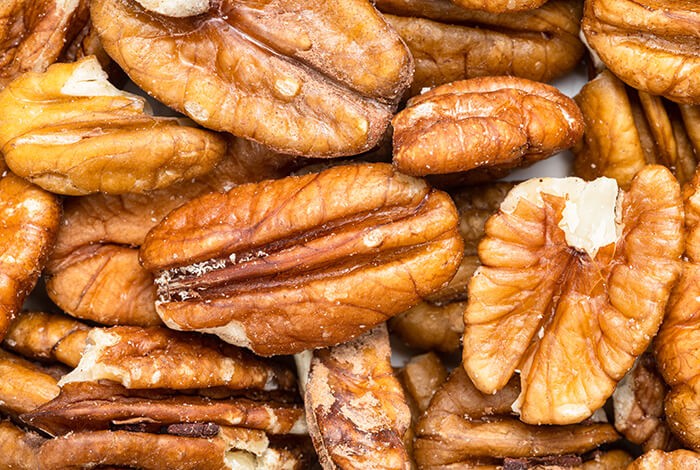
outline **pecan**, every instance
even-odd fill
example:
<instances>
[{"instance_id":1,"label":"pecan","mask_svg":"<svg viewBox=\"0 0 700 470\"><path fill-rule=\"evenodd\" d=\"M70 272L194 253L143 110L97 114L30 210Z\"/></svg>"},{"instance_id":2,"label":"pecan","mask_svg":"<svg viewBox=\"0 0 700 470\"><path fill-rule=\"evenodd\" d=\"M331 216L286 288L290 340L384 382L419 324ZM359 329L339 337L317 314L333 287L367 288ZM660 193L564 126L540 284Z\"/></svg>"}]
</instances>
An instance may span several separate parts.
<instances>
[{"instance_id":1,"label":"pecan","mask_svg":"<svg viewBox=\"0 0 700 470\"><path fill-rule=\"evenodd\" d=\"M660 95L677 102L700 104L700 43L698 39L698 28L700 24L700 9L696 3L683 0L588 0L585 5L582 29L588 43L607 67L626 83L635 88L654 95Z\"/></svg>"},{"instance_id":2,"label":"pecan","mask_svg":"<svg viewBox=\"0 0 700 470\"><path fill-rule=\"evenodd\" d=\"M196 199L172 212L149 233L139 253L145 268L156 272L159 297L157 312L170 328L214 333L234 344L245 346L262 355L295 353L305 349L332 345L356 337L371 327L408 308L447 282L453 275L462 257L463 243L457 232L457 212L447 194L429 188L424 182L401 174L384 164L338 166L318 173L239 186L224 194L212 194Z\"/></svg>"},{"instance_id":3,"label":"pecan","mask_svg":"<svg viewBox=\"0 0 700 470\"><path fill-rule=\"evenodd\" d=\"M0 349L0 391L0 411L15 415L29 412L55 398L59 393L59 388L57 384L57 379L48 374L41 367L15 355Z\"/></svg>"},{"instance_id":4,"label":"pecan","mask_svg":"<svg viewBox=\"0 0 700 470\"><path fill-rule=\"evenodd\" d=\"M0 339L4 338L10 323L21 307L26 296L34 287L54 241L60 218L60 204L54 196L31 184L11 174L1 173L0 178L0 250Z\"/></svg>"},{"instance_id":5,"label":"pecan","mask_svg":"<svg viewBox=\"0 0 700 470\"><path fill-rule=\"evenodd\" d=\"M481 10L493 13L497 13L518 11L535 9L543 5L548 0L450 0L455 4L468 9Z\"/></svg>"},{"instance_id":6,"label":"pecan","mask_svg":"<svg viewBox=\"0 0 700 470\"><path fill-rule=\"evenodd\" d=\"M8 421L4 420L0 422L0 454L2 458L1 468L9 470L36 470L39 468L38 463L38 456L39 448L46 439L33 432L26 432Z\"/></svg>"},{"instance_id":7,"label":"pecan","mask_svg":"<svg viewBox=\"0 0 700 470\"><path fill-rule=\"evenodd\" d=\"M505 458L524 459L573 454L581 455L603 444L616 441L619 437L611 425L603 423L588 423L560 426L539 426L524 424L512 415L511 406L520 391L516 380L512 380L503 388L494 394L484 394L477 390L462 368L457 367L436 394L418 425L414 447L414 453L419 467L426 469L459 468L470 468L482 465L502 465Z\"/></svg>"},{"instance_id":8,"label":"pecan","mask_svg":"<svg viewBox=\"0 0 700 470\"><path fill-rule=\"evenodd\" d=\"M409 346L424 351L434 350L447 353L459 351L460 342L464 329L463 315L466 307L466 302L451 302L444 305L437 305L426 302L422 302L414 307L389 320L389 324L392 332L396 334L401 340Z\"/></svg>"},{"instance_id":9,"label":"pecan","mask_svg":"<svg viewBox=\"0 0 700 470\"><path fill-rule=\"evenodd\" d=\"M347 343L326 349L302 353L298 359L302 364L299 375L305 386L305 405L310 434L323 469L385 468L390 469L409 469L409 461L403 439L410 426L410 412L400 383L394 375L390 362L390 351L388 335L385 326L379 325L368 333Z\"/></svg>"},{"instance_id":10,"label":"pecan","mask_svg":"<svg viewBox=\"0 0 700 470\"><path fill-rule=\"evenodd\" d=\"M515 187L502 203L500 211L486 222L486 236L479 246L479 255L483 266L477 269L469 285L469 302L464 316L465 326L463 359L465 368L479 390L491 394L505 385L516 370L520 370L521 394L514 408L525 423L565 424L579 422L601 407L637 357L648 347L662 320L669 294L680 273L680 257L683 247L683 213L679 187L673 175L663 166L647 166L637 174L628 191L620 193L614 180L602 178L588 184L577 178L555 179L534 179Z\"/></svg>"},{"instance_id":11,"label":"pecan","mask_svg":"<svg viewBox=\"0 0 700 470\"><path fill-rule=\"evenodd\" d=\"M187 180L210 171L224 155L226 144L224 138L212 132L181 124L176 118L152 117L144 111L145 98L120 91L110 84L96 59L91 56L71 64L54 64L42 73L27 73L10 84L0 95L0 148L7 164L14 173L52 192L70 195L78 195L96 192L114 193L139 192L161 188L179 181Z\"/></svg>"},{"instance_id":12,"label":"pecan","mask_svg":"<svg viewBox=\"0 0 700 470\"><path fill-rule=\"evenodd\" d=\"M158 327L146 328L123 326L108 328L93 328L88 335L85 348L79 364L71 373L63 377L59 384L106 379L118 382L128 388L155 388L192 389L221 386L233 389L290 390L294 388L295 379L291 371L270 361L260 359L245 351L210 337L173 331Z\"/></svg>"},{"instance_id":13,"label":"pecan","mask_svg":"<svg viewBox=\"0 0 700 470\"><path fill-rule=\"evenodd\" d=\"M647 452L630 464L626 470L690 470L697 469L700 465L700 454L686 450L677 450L670 452L666 452L659 450L652 450Z\"/></svg>"},{"instance_id":14,"label":"pecan","mask_svg":"<svg viewBox=\"0 0 700 470\"><path fill-rule=\"evenodd\" d=\"M691 178L700 156L700 106L676 104L659 97L627 87L609 71L605 70L584 86L575 98L582 112L585 124L584 138L572 148L575 157L574 170L577 175L589 180L601 176L615 178L622 187L628 187L633 177L645 164L656 163L668 166L682 185Z\"/></svg>"},{"instance_id":15,"label":"pecan","mask_svg":"<svg viewBox=\"0 0 700 470\"><path fill-rule=\"evenodd\" d=\"M447 0L376 0L376 6L406 42L414 58L416 71L409 93L415 96L423 88L479 76L513 75L538 81L547 82L573 69L583 55L584 48L578 37L582 6L580 2L573 0L550 0L538 9L515 13L495 14L462 8Z\"/></svg>"},{"instance_id":16,"label":"pecan","mask_svg":"<svg viewBox=\"0 0 700 470\"><path fill-rule=\"evenodd\" d=\"M446 379L447 377L447 371L437 355L434 353L431 352L410 358L409 362L401 369L400 377L408 396L410 397L415 406L417 413L412 412L412 416L416 417L426 410L432 397Z\"/></svg>"},{"instance_id":17,"label":"pecan","mask_svg":"<svg viewBox=\"0 0 700 470\"><path fill-rule=\"evenodd\" d=\"M93 0L91 4L92 20L108 53L127 73L135 83L165 104L184 113L207 128L224 131L255 140L285 153L312 156L352 155L373 148L385 131L397 102L410 82L413 71L412 59L405 45L368 1L356 0L333 4L294 0L281 0L260 2L226 0L214 2L204 14L189 18L175 19L148 12L130 0Z\"/></svg>"},{"instance_id":18,"label":"pecan","mask_svg":"<svg viewBox=\"0 0 700 470\"><path fill-rule=\"evenodd\" d=\"M461 172L492 167L509 169L536 162L573 145L583 134L583 118L575 103L552 86L516 77L481 77L440 86L411 99L405 108L392 119L394 149L393 162L401 172L414 175L439 174Z\"/></svg>"}]
</instances>

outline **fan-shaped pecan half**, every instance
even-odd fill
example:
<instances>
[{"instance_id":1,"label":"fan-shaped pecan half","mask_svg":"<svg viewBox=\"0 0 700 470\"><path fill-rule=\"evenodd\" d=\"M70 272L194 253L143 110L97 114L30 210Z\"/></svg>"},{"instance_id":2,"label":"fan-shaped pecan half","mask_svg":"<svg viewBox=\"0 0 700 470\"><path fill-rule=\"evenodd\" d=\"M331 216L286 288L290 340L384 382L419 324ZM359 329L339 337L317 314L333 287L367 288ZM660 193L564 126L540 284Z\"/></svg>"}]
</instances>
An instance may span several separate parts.
<instances>
[{"instance_id":1,"label":"fan-shaped pecan half","mask_svg":"<svg viewBox=\"0 0 700 470\"><path fill-rule=\"evenodd\" d=\"M700 467L700 454L686 450L678 450L671 452L666 452L659 450L652 450L642 455L628 466L626 470L693 470Z\"/></svg>"},{"instance_id":2,"label":"fan-shaped pecan half","mask_svg":"<svg viewBox=\"0 0 700 470\"><path fill-rule=\"evenodd\" d=\"M413 61L405 45L368 1L356 0L334 3L292 0L242 1L227 0L214 2L206 13L190 18L175 19L154 14L144 10L132 0L93 0L91 4L92 20L108 53L139 86L167 105L184 113L203 126L255 140L285 153L313 156L353 155L374 147L387 127L392 112L413 75Z\"/></svg>"},{"instance_id":3,"label":"fan-shaped pecan half","mask_svg":"<svg viewBox=\"0 0 700 470\"><path fill-rule=\"evenodd\" d=\"M505 199L499 212L486 223L486 236L479 246L479 255L483 265L476 272L469 285L469 302L465 312L464 367L478 388L485 393L492 393L505 385L516 370L520 372L521 393L514 407L524 422L536 424L563 424L579 422L601 407L637 357L648 347L662 320L670 290L680 274L680 256L683 246L683 211L678 183L666 167L648 166L638 173L627 192L620 193L614 180L603 178L587 183L577 178L553 179L534 179L515 187Z\"/></svg>"},{"instance_id":4,"label":"fan-shaped pecan half","mask_svg":"<svg viewBox=\"0 0 700 470\"><path fill-rule=\"evenodd\" d=\"M71 64L53 64L45 73L26 73L0 92L0 148L7 164L13 172L52 192L71 195L86 194L99 191L109 193L141 192L159 188L204 174L212 169L224 155L227 146L224 138L212 132L183 125L175 118L153 117L144 112L145 98L120 91L111 85L96 59L91 56Z\"/></svg>"},{"instance_id":5,"label":"fan-shaped pecan half","mask_svg":"<svg viewBox=\"0 0 700 470\"><path fill-rule=\"evenodd\" d=\"M677 102L700 104L700 6L695 2L684 0L586 0L582 28L588 43L607 67L630 86L654 95L660 95Z\"/></svg>"},{"instance_id":6,"label":"fan-shaped pecan half","mask_svg":"<svg viewBox=\"0 0 700 470\"><path fill-rule=\"evenodd\" d=\"M336 167L317 173L239 186L224 194L212 194L196 199L174 211L150 231L139 253L145 268L156 273L159 298L156 309L163 320L170 328L215 333L225 340L264 355L293 353L346 341L410 307L442 286L453 276L462 257L463 243L457 231L457 210L447 194L431 189L424 181L402 175L386 164L362 164Z\"/></svg>"},{"instance_id":7,"label":"fan-shaped pecan half","mask_svg":"<svg viewBox=\"0 0 700 470\"><path fill-rule=\"evenodd\" d=\"M615 441L620 437L610 424L593 422L564 426L536 426L525 424L512 415L511 405L518 395L519 388L515 378L496 394L483 394L476 389L462 368L456 368L434 396L417 427L414 454L420 469L473 468L501 468L506 458L523 459L584 454L603 444Z\"/></svg>"},{"instance_id":8,"label":"fan-shaped pecan half","mask_svg":"<svg viewBox=\"0 0 700 470\"><path fill-rule=\"evenodd\" d=\"M478 76L513 75L543 82L547 82L573 69L582 57L585 48L578 37L582 7L581 2L574 0L550 0L538 9L523 12L496 14L462 8L447 0L376 0L376 6L406 42L414 58L416 70L409 94L416 95L424 88Z\"/></svg>"},{"instance_id":9,"label":"fan-shaped pecan half","mask_svg":"<svg viewBox=\"0 0 700 470\"><path fill-rule=\"evenodd\" d=\"M391 351L386 327L381 324L368 333L349 342L330 348L304 352L297 356L300 378L305 387L305 406L309 430L321 464L324 470L368 468L397 469L409 469L410 464L403 440L410 425L410 412L400 383L394 375L390 362Z\"/></svg>"},{"instance_id":10,"label":"fan-shaped pecan half","mask_svg":"<svg viewBox=\"0 0 700 470\"><path fill-rule=\"evenodd\" d=\"M622 187L627 188L633 177L645 164L656 163L665 165L672 170L681 184L691 179L700 156L700 106L673 103L660 97L637 91L626 86L607 69L583 86L575 99L582 112L585 125L584 138L571 149L575 155L574 168L576 175L590 180L600 176L615 178Z\"/></svg>"},{"instance_id":11,"label":"fan-shaped pecan half","mask_svg":"<svg viewBox=\"0 0 700 470\"><path fill-rule=\"evenodd\" d=\"M583 118L575 102L552 86L517 77L481 77L440 86L411 99L405 108L392 119L394 151L393 162L399 170L407 174L420 175L462 172L484 167L513 168L535 162L573 145L583 135Z\"/></svg>"},{"instance_id":12,"label":"fan-shaped pecan half","mask_svg":"<svg viewBox=\"0 0 700 470\"><path fill-rule=\"evenodd\" d=\"M696 172L692 182L684 187L685 219L687 238L685 252L686 259L683 264L683 270L680 281L672 293L664 322L654 342L654 347L659 369L667 383L673 388L666 397L665 406L668 423L675 435L687 446L700 452L700 372L700 359L697 354L700 347L700 173Z\"/></svg>"},{"instance_id":13,"label":"fan-shaped pecan half","mask_svg":"<svg viewBox=\"0 0 700 470\"><path fill-rule=\"evenodd\" d=\"M29 183L11 174L3 173L0 178L0 339L4 338L10 323L23 304L26 296L34 287L53 244L60 219L60 204L56 197Z\"/></svg>"}]
</instances>

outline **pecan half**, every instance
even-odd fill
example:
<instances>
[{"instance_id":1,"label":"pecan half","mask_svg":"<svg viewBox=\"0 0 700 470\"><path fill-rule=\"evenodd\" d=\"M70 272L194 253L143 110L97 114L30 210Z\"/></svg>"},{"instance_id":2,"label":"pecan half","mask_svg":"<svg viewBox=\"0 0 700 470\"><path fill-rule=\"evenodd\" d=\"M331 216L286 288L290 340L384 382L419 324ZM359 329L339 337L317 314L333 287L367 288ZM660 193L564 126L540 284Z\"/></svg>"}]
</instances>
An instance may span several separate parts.
<instances>
[{"instance_id":1,"label":"pecan half","mask_svg":"<svg viewBox=\"0 0 700 470\"><path fill-rule=\"evenodd\" d=\"M39 366L15 355L0 349L0 391L0 411L14 415L30 412L53 399L59 394L59 388L57 384L57 379L47 373Z\"/></svg>"},{"instance_id":2,"label":"pecan half","mask_svg":"<svg viewBox=\"0 0 700 470\"><path fill-rule=\"evenodd\" d=\"M400 383L394 375L390 362L391 351L386 326L380 325L368 333L349 342L333 347L304 353L297 359L302 363L299 373L302 384L306 378L304 399L309 430L321 464L325 470L367 468L400 469L410 469L408 455L405 449L403 439L410 426L410 412Z\"/></svg>"},{"instance_id":3,"label":"pecan half","mask_svg":"<svg viewBox=\"0 0 700 470\"><path fill-rule=\"evenodd\" d=\"M4 338L10 323L21 307L27 294L33 289L53 244L60 218L60 204L56 197L29 183L7 172L0 174L0 241L0 339Z\"/></svg>"},{"instance_id":4,"label":"pecan half","mask_svg":"<svg viewBox=\"0 0 700 470\"><path fill-rule=\"evenodd\" d=\"M70 195L81 195L96 192L115 193L142 192L159 188L208 173L225 154L226 144L224 138L212 132L181 124L178 119L150 116L144 109L147 104L145 98L120 91L110 84L96 59L91 56L70 64L54 64L42 73L28 73L14 81L0 93L0 148L7 164L14 173L52 192Z\"/></svg>"},{"instance_id":5,"label":"pecan half","mask_svg":"<svg viewBox=\"0 0 700 470\"><path fill-rule=\"evenodd\" d=\"M549 456L564 456L568 454L584 454L603 444L615 441L620 437L611 425L604 423L586 423L562 426L537 426L525 424L512 415L511 406L520 391L516 380L512 380L502 389L494 394L483 394L476 389L462 368L456 368L434 396L429 407L418 424L414 446L414 455L420 468L429 469L460 468L478 468L482 465L502 466L505 458L524 459Z\"/></svg>"},{"instance_id":6,"label":"pecan half","mask_svg":"<svg viewBox=\"0 0 700 470\"><path fill-rule=\"evenodd\" d=\"M118 382L128 388L141 389L163 388L178 389L193 389L222 386L233 389L290 390L295 388L295 378L290 370L266 360L260 359L245 351L210 337L173 331L158 327L141 328L137 327L120 326L109 328L94 328L89 332L83 354L77 368L60 380L61 385L72 382L93 381L104 379Z\"/></svg>"},{"instance_id":7,"label":"pecan half","mask_svg":"<svg viewBox=\"0 0 700 470\"><path fill-rule=\"evenodd\" d=\"M667 166L682 184L691 179L700 156L700 106L675 104L660 97L637 91L626 86L607 69L584 86L575 98L582 112L585 124L584 138L571 149L575 155L574 168L575 174L589 180L601 176L615 178L622 187L628 187L633 177L645 164L656 163Z\"/></svg>"},{"instance_id":8,"label":"pecan half","mask_svg":"<svg viewBox=\"0 0 700 470\"><path fill-rule=\"evenodd\" d=\"M293 353L346 341L417 303L448 281L457 269L464 245L457 231L457 213L448 195L431 189L423 181L403 175L384 164L338 166L318 173L240 186L224 194L202 196L172 212L149 233L139 253L145 268L155 272L159 295L157 312L170 328L214 333L227 341L265 355Z\"/></svg>"},{"instance_id":9,"label":"pecan half","mask_svg":"<svg viewBox=\"0 0 700 470\"><path fill-rule=\"evenodd\" d=\"M588 43L607 67L630 86L654 95L660 95L677 102L700 104L700 42L697 37L700 24L700 8L697 3L684 0L587 0L581 27Z\"/></svg>"},{"instance_id":10,"label":"pecan half","mask_svg":"<svg viewBox=\"0 0 700 470\"><path fill-rule=\"evenodd\" d=\"M393 162L401 172L418 176L461 172L488 167L509 169L537 162L573 145L583 135L583 118L575 102L550 85L521 78L520 77L482 77L442 85L411 99L405 108L392 119L394 151Z\"/></svg>"},{"instance_id":11,"label":"pecan half","mask_svg":"<svg viewBox=\"0 0 700 470\"><path fill-rule=\"evenodd\" d=\"M582 57L584 48L578 37L582 7L581 2L573 0L550 0L538 9L515 13L496 14L462 8L447 0L376 0L376 6L406 42L414 58L416 70L409 94L416 95L423 88L479 76L513 75L538 81L547 82L573 69Z\"/></svg>"},{"instance_id":12,"label":"pecan half","mask_svg":"<svg viewBox=\"0 0 700 470\"><path fill-rule=\"evenodd\" d=\"M312 156L353 155L374 147L387 127L392 112L413 75L413 61L405 45L368 1L356 0L333 4L297 0L239 1L226 0L214 2L204 14L190 18L174 19L148 12L130 0L93 0L91 4L92 20L108 53L138 85L165 104L184 113L203 126L255 140L285 153Z\"/></svg>"},{"instance_id":13,"label":"pecan half","mask_svg":"<svg viewBox=\"0 0 700 470\"><path fill-rule=\"evenodd\" d=\"M700 454L686 450L678 450L671 452L666 452L659 450L652 450L644 454L627 467L627 470L692 470L700 467Z\"/></svg>"},{"instance_id":14,"label":"pecan half","mask_svg":"<svg viewBox=\"0 0 700 470\"><path fill-rule=\"evenodd\" d=\"M26 432L8 421L4 420L0 422L0 454L2 458L1 468L9 470L36 470L39 468L38 459L39 448L46 439L33 432Z\"/></svg>"},{"instance_id":15,"label":"pecan half","mask_svg":"<svg viewBox=\"0 0 700 470\"><path fill-rule=\"evenodd\" d=\"M679 187L673 175L663 166L648 166L638 173L627 192L620 193L614 180L602 178L588 184L577 178L555 179L534 179L515 187L506 198L499 212L486 223L486 236L479 246L479 255L483 265L476 272L469 285L469 302L465 313L464 366L477 387L485 393L492 393L505 385L516 370L520 370L521 394L514 408L525 423L565 424L579 422L601 407L638 356L645 351L660 326L670 291L680 273L680 256L683 246L683 213Z\"/></svg>"}]
</instances>

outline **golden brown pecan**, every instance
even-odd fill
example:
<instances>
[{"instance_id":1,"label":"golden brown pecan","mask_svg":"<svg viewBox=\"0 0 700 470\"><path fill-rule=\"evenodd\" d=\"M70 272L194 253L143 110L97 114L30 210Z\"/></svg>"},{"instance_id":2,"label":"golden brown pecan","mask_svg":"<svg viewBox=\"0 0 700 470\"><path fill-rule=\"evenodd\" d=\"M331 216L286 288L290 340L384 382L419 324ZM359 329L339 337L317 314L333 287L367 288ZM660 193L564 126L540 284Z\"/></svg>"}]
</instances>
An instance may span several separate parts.
<instances>
[{"instance_id":1,"label":"golden brown pecan","mask_svg":"<svg viewBox=\"0 0 700 470\"><path fill-rule=\"evenodd\" d=\"M95 381L104 379L118 382L128 388L149 388L193 389L213 387L226 387L231 389L288 390L295 389L295 378L291 371L272 362L258 358L247 352L211 337L173 331L159 327L146 328L123 326L108 328L94 328L89 332L80 362L74 370L60 380L61 385L73 382Z\"/></svg>"},{"instance_id":2,"label":"golden brown pecan","mask_svg":"<svg viewBox=\"0 0 700 470\"><path fill-rule=\"evenodd\" d=\"M82 27L87 18L85 14L87 5L86 0L4 0L0 5L0 90L21 74L29 71L40 72L56 61L64 49L64 43L70 42Z\"/></svg>"},{"instance_id":3,"label":"golden brown pecan","mask_svg":"<svg viewBox=\"0 0 700 470\"><path fill-rule=\"evenodd\" d=\"M216 435L208 438L190 437L167 434L156 434L143 432L111 431L79 432L48 440L42 445L39 455L40 469L45 470L78 470L98 466L110 466L134 468L145 470L231 470L235 469L258 470L301 470L308 467L308 451L302 442L271 442L262 431L228 427L220 427Z\"/></svg>"},{"instance_id":4,"label":"golden brown pecan","mask_svg":"<svg viewBox=\"0 0 700 470\"><path fill-rule=\"evenodd\" d=\"M645 164L652 163L662 164L670 168L682 184L691 178L700 157L700 105L677 105L664 99L631 89L606 69L584 86L575 98L583 114L585 125L584 138L572 149L575 155L574 168L575 174L589 180L601 176L615 178L622 187L628 187L633 177Z\"/></svg>"},{"instance_id":5,"label":"golden brown pecan","mask_svg":"<svg viewBox=\"0 0 700 470\"><path fill-rule=\"evenodd\" d=\"M666 452L659 450L652 450L644 454L627 467L627 470L692 470L700 468L700 454L686 450L678 450L671 452Z\"/></svg>"},{"instance_id":6,"label":"golden brown pecan","mask_svg":"<svg viewBox=\"0 0 700 470\"><path fill-rule=\"evenodd\" d=\"M67 316L40 312L26 312L18 316L11 324L4 342L4 346L29 358L37 360L59 361L71 367L76 367L80 361L90 327Z\"/></svg>"},{"instance_id":7,"label":"golden brown pecan","mask_svg":"<svg viewBox=\"0 0 700 470\"><path fill-rule=\"evenodd\" d=\"M387 127L392 111L413 76L413 63L407 48L368 1L360 0L332 3L293 0L241 1L225 0L213 3L207 13L191 18L174 19L150 13L130 0L93 0L91 4L92 20L108 53L129 75L133 81L159 100L205 126L255 140L285 153L313 156L353 155L374 147Z\"/></svg>"},{"instance_id":8,"label":"golden brown pecan","mask_svg":"<svg viewBox=\"0 0 700 470\"><path fill-rule=\"evenodd\" d=\"M39 366L15 355L0 349L0 391L0 411L14 415L30 412L53 399L60 393L56 378L49 374Z\"/></svg>"},{"instance_id":9,"label":"golden brown pecan","mask_svg":"<svg viewBox=\"0 0 700 470\"><path fill-rule=\"evenodd\" d=\"M377 7L406 42L416 62L416 70L409 94L417 95L423 87L430 87L458 80L480 76L513 75L543 82L547 82L573 69L583 55L584 48L578 37L582 6L581 2L573 0L550 0L537 10L515 13L493 14L459 7L448 0L376 0Z\"/></svg>"},{"instance_id":10,"label":"golden brown pecan","mask_svg":"<svg viewBox=\"0 0 700 470\"><path fill-rule=\"evenodd\" d=\"M390 469L409 469L410 464L403 440L410 425L410 412L400 383L394 375L390 362L391 351L386 327L381 324L368 333L344 344L298 355L300 379L305 386L305 406L309 431L321 464L325 470L340 469L375 468Z\"/></svg>"},{"instance_id":11,"label":"golden brown pecan","mask_svg":"<svg viewBox=\"0 0 700 470\"><path fill-rule=\"evenodd\" d=\"M22 421L53 436L75 432L105 430L113 426L128 425L142 425L148 430L155 432L168 425L191 423L212 423L223 426L235 426L262 430L269 434L306 434L307 430L302 404L296 403L285 403L280 401L231 397L223 398L211 398L199 395L181 395L169 390L128 390L112 381L69 383L63 386L58 397L34 410L21 416Z\"/></svg>"},{"instance_id":12,"label":"golden brown pecan","mask_svg":"<svg viewBox=\"0 0 700 470\"><path fill-rule=\"evenodd\" d=\"M493 13L497 13L518 11L535 9L543 5L548 0L450 0L455 4L468 9L481 10Z\"/></svg>"},{"instance_id":13,"label":"golden brown pecan","mask_svg":"<svg viewBox=\"0 0 700 470\"><path fill-rule=\"evenodd\" d=\"M120 324L148 326L162 323L155 311L155 292L152 275L141 267L138 261L138 247L143 241L148 231L169 212L192 198L210 192L227 190L238 184L283 176L289 172L293 162L290 157L268 151L258 144L238 139L230 139L227 157L210 173L192 182L188 181L144 194L130 194L117 196L99 194L67 200L63 222L57 236L56 247L47 264L47 290L50 297L62 310L71 315L109 325Z\"/></svg>"},{"instance_id":14,"label":"golden brown pecan","mask_svg":"<svg viewBox=\"0 0 700 470\"><path fill-rule=\"evenodd\" d=\"M700 104L700 42L698 36L700 25L700 6L695 2L684 0L586 0L582 29L588 43L607 67L630 86L654 95L660 95L677 102Z\"/></svg>"},{"instance_id":15,"label":"golden brown pecan","mask_svg":"<svg viewBox=\"0 0 700 470\"><path fill-rule=\"evenodd\" d=\"M26 432L8 421L4 420L0 422L0 455L2 455L2 462L0 462L0 469L5 470L35 470L39 469L38 462L38 455L39 449L45 439L39 435L33 432Z\"/></svg>"},{"instance_id":16,"label":"golden brown pecan","mask_svg":"<svg viewBox=\"0 0 700 470\"><path fill-rule=\"evenodd\" d=\"M465 313L464 366L477 387L485 393L493 393L505 385L516 370L520 371L521 393L514 407L524 422L536 424L565 424L579 422L601 407L638 356L645 351L660 326L670 291L680 273L680 257L683 247L683 212L679 186L672 174L662 166L647 166L637 174L628 191L619 193L615 180L603 178L587 183L577 178L553 179L533 179L514 188L502 203L501 210L486 223L486 236L479 246L479 255L483 266L477 270L469 285L469 302Z\"/></svg>"},{"instance_id":17,"label":"golden brown pecan","mask_svg":"<svg viewBox=\"0 0 700 470\"><path fill-rule=\"evenodd\" d=\"M336 344L353 338L415 304L450 280L462 257L463 243L457 231L457 212L448 195L430 188L424 181L402 175L385 163L338 166L318 173L239 186L224 194L212 194L196 199L172 212L149 233L139 253L145 268L156 273L159 296L156 310L169 328L215 333L227 341L264 355L296 353L306 349Z\"/></svg>"},{"instance_id":18,"label":"golden brown pecan","mask_svg":"<svg viewBox=\"0 0 700 470\"><path fill-rule=\"evenodd\" d=\"M627 439L632 443L640 445L644 451L659 449L667 451L680 447L671 432L665 421L664 406L664 401L668 388L657 370L653 356L649 353L645 353L637 359L633 367L618 384L612 396L615 416L614 424L616 429Z\"/></svg>"},{"instance_id":19,"label":"golden brown pecan","mask_svg":"<svg viewBox=\"0 0 700 470\"><path fill-rule=\"evenodd\" d=\"M442 305L438 305L427 302L423 302L389 320L391 331L410 347L423 351L433 350L447 353L459 351L460 342L464 329L463 315L466 307L466 302L457 301Z\"/></svg>"},{"instance_id":20,"label":"golden brown pecan","mask_svg":"<svg viewBox=\"0 0 700 470\"><path fill-rule=\"evenodd\" d=\"M618 449L605 452L594 452L592 458L583 463L580 470L626 470L628 466L634 459L626 452Z\"/></svg>"},{"instance_id":21,"label":"golden brown pecan","mask_svg":"<svg viewBox=\"0 0 700 470\"><path fill-rule=\"evenodd\" d=\"M53 244L60 219L60 204L56 197L29 183L11 174L5 172L0 175L0 238L0 339L4 338L10 323L21 307L27 294L33 289Z\"/></svg>"},{"instance_id":22,"label":"golden brown pecan","mask_svg":"<svg viewBox=\"0 0 700 470\"><path fill-rule=\"evenodd\" d=\"M490 167L509 169L533 163L573 145L583 135L583 118L575 102L551 86L522 78L504 77L481 77L442 85L411 99L405 108L392 119L394 151L393 162L400 171L417 176L461 172Z\"/></svg>"},{"instance_id":23,"label":"golden brown pecan","mask_svg":"<svg viewBox=\"0 0 700 470\"><path fill-rule=\"evenodd\" d=\"M7 164L14 173L52 192L70 195L81 195L100 191L115 194L153 190L196 177L210 171L224 155L227 146L224 138L216 133L181 124L178 119L150 116L144 109L147 105L145 98L120 91L110 84L96 59L92 56L70 64L54 64L44 73L28 73L14 81L0 93L0 148Z\"/></svg>"},{"instance_id":24,"label":"golden brown pecan","mask_svg":"<svg viewBox=\"0 0 700 470\"><path fill-rule=\"evenodd\" d=\"M420 416L427 408L433 396L447 378L447 371L440 359L435 353L431 352L421 355L412 357L406 365L401 369L400 377L408 396L415 405L417 413L412 412L412 416L416 418Z\"/></svg>"},{"instance_id":25,"label":"golden brown pecan","mask_svg":"<svg viewBox=\"0 0 700 470\"><path fill-rule=\"evenodd\" d=\"M584 454L603 444L616 441L619 437L611 425L604 423L586 423L562 426L537 426L525 424L512 415L511 406L520 391L517 382L514 378L502 389L494 394L483 394L476 389L462 368L458 367L452 373L445 384L436 392L428 409L419 423L414 444L414 453L419 467L423 469L472 468L500 468L506 458L525 458Z\"/></svg>"}]
</instances>

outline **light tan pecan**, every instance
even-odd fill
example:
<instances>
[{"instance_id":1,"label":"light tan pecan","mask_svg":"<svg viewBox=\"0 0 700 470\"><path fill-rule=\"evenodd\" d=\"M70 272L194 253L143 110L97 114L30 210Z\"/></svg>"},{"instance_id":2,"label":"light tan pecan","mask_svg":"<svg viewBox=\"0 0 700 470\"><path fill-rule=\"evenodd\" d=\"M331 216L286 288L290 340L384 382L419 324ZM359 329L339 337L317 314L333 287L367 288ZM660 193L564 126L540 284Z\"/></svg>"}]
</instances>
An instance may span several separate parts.
<instances>
[{"instance_id":1,"label":"light tan pecan","mask_svg":"<svg viewBox=\"0 0 700 470\"><path fill-rule=\"evenodd\" d=\"M41 367L20 357L0 349L0 391L0 411L15 416L31 411L55 398L60 393L56 378L49 374Z\"/></svg>"},{"instance_id":2,"label":"light tan pecan","mask_svg":"<svg viewBox=\"0 0 700 470\"><path fill-rule=\"evenodd\" d=\"M0 455L2 455L2 462L0 466L4 470L39 470L38 457L39 450L45 439L37 433L24 431L9 421L5 420L0 421Z\"/></svg>"},{"instance_id":3,"label":"light tan pecan","mask_svg":"<svg viewBox=\"0 0 700 470\"><path fill-rule=\"evenodd\" d=\"M700 454L687 450L677 450L670 452L666 452L659 450L652 450L642 455L628 466L626 470L693 470L700 467Z\"/></svg>"}]
</instances>

